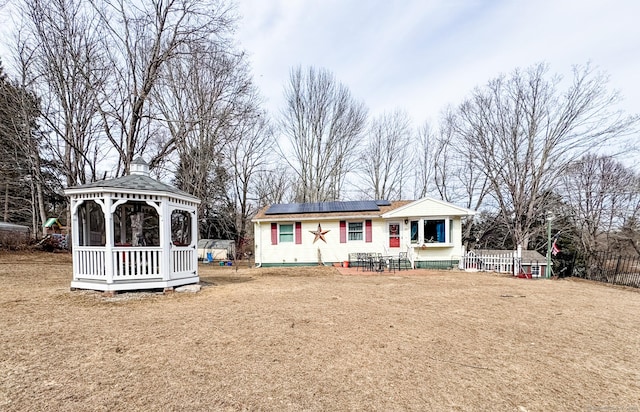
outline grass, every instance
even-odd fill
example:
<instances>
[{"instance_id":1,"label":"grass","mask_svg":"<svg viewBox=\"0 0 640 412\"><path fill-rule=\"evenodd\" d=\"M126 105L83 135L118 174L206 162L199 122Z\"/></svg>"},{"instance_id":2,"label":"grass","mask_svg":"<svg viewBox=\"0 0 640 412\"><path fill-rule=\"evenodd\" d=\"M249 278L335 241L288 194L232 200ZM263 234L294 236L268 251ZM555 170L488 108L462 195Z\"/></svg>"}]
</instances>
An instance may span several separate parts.
<instances>
[{"instance_id":1,"label":"grass","mask_svg":"<svg viewBox=\"0 0 640 412\"><path fill-rule=\"evenodd\" d=\"M481 273L423 271L378 275L343 275L334 267L254 269L200 265L203 290L195 294L122 293L111 298L91 291L70 291L71 259L67 254L1 253L0 264L0 411L36 410L265 410L269 411L306 410L500 410L511 411L568 410L640 410L640 292L578 280L526 280Z\"/></svg>"}]
</instances>

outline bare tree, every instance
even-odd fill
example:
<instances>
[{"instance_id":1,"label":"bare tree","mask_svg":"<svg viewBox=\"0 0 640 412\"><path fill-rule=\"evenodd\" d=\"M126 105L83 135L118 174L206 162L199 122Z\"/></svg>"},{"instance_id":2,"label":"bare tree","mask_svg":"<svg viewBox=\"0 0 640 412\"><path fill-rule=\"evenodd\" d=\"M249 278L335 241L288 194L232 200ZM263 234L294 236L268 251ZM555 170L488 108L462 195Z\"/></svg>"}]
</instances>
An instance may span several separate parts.
<instances>
[{"instance_id":1,"label":"bare tree","mask_svg":"<svg viewBox=\"0 0 640 412\"><path fill-rule=\"evenodd\" d=\"M412 165L414 172L414 192L413 194L414 198L422 198L433 193L434 181L435 148L436 142L436 137L433 129L430 124L425 122L418 130L417 135L417 140L412 153Z\"/></svg>"},{"instance_id":2,"label":"bare tree","mask_svg":"<svg viewBox=\"0 0 640 412\"><path fill-rule=\"evenodd\" d=\"M38 97L25 87L24 82L11 81L4 75L2 65L0 61L0 186L4 193L4 202L3 220L30 225L37 237L38 229L44 224L46 217L44 198L44 180L41 166L40 149L41 136L38 130L38 125L41 115Z\"/></svg>"},{"instance_id":3,"label":"bare tree","mask_svg":"<svg viewBox=\"0 0 640 412\"><path fill-rule=\"evenodd\" d=\"M460 146L455 137L454 129L449 121L450 117L445 115L436 144L434 164L434 172L435 184L442 199L465 207L474 210L480 210L484 205L489 189L489 183L487 175L473 159L478 154L471 150L466 150ZM463 242L467 249L478 236L472 236L472 232L476 231L475 225L476 221L475 217L469 217L463 223Z\"/></svg>"},{"instance_id":4,"label":"bare tree","mask_svg":"<svg viewBox=\"0 0 640 412\"><path fill-rule=\"evenodd\" d=\"M253 191L255 194L257 206L261 208L273 204L291 202L295 200L295 194L292 189L293 182L291 180L291 174L288 168L280 166L270 169L262 170L258 172L253 180Z\"/></svg>"},{"instance_id":5,"label":"bare tree","mask_svg":"<svg viewBox=\"0 0 640 412\"><path fill-rule=\"evenodd\" d=\"M361 153L361 174L365 183L363 188L368 197L372 195L377 199L397 200L402 199L403 185L407 185L407 178L410 168L408 154L412 139L410 120L406 112L396 111L392 113L386 113L373 120L369 127L368 143L364 144Z\"/></svg>"},{"instance_id":6,"label":"bare tree","mask_svg":"<svg viewBox=\"0 0 640 412\"><path fill-rule=\"evenodd\" d=\"M68 187L97 179L97 162L107 155L100 140L100 126L94 88L100 87L106 77L104 60L99 45L100 36L96 16L78 0L21 0L22 26L18 32L15 44L17 51L17 64L25 82L31 85L42 97L42 111L45 122L46 149L59 161Z\"/></svg>"},{"instance_id":7,"label":"bare tree","mask_svg":"<svg viewBox=\"0 0 640 412\"><path fill-rule=\"evenodd\" d=\"M549 76L547 65L539 64L524 70L516 70L508 77L502 76L490 81L485 87L477 88L472 94L449 118L458 147L473 154L469 160L486 174L491 190L491 194L514 242L527 248L530 239L540 227L536 223L548 200L547 196L553 193L550 189L571 162L595 147L601 147L629 133L637 122L637 117L626 117L614 108L620 97L606 89L607 79L604 75L593 72L589 66L574 68L573 76L566 90L560 91L561 79L557 76Z\"/></svg>"},{"instance_id":8,"label":"bare tree","mask_svg":"<svg viewBox=\"0 0 640 412\"><path fill-rule=\"evenodd\" d=\"M414 153L413 164L416 193L419 198L430 195L449 202L462 201L468 204L468 200L464 198L460 199L459 187L461 182L466 182L466 176L462 176L462 170L465 166L461 159L461 151L457 148L452 136L452 130L445 121L438 131L433 129L427 122L418 130L418 150Z\"/></svg>"},{"instance_id":9,"label":"bare tree","mask_svg":"<svg viewBox=\"0 0 640 412\"><path fill-rule=\"evenodd\" d=\"M107 50L114 77L99 91L102 98L100 108L106 135L119 156L119 173L125 173L135 156L152 152L149 163L152 167L159 163L173 148L175 141L173 136L160 132L163 118L158 119L158 105L154 105L151 96L159 94L156 89L168 63L174 61L181 61L186 51L202 46L226 42L234 20L229 7L223 1L175 0L150 0L132 3L121 0L92 0L91 3L99 15L105 32L103 47Z\"/></svg>"},{"instance_id":10,"label":"bare tree","mask_svg":"<svg viewBox=\"0 0 640 412\"><path fill-rule=\"evenodd\" d=\"M438 130L433 130L427 122L419 129L417 149L414 153L413 164L415 187L415 195L420 198L429 195L475 210L480 209L487 194L488 185L486 176L472 160L473 152L460 146L455 138L453 129L448 121L446 114ZM463 238L465 243L471 238L471 234L474 229L473 218L469 218L463 226Z\"/></svg>"},{"instance_id":11,"label":"bare tree","mask_svg":"<svg viewBox=\"0 0 640 412\"><path fill-rule=\"evenodd\" d=\"M569 208L571 221L578 230L576 241L582 250L588 253L596 251L609 250L614 244L613 240L622 240L620 231L629 221L638 218L638 208L640 201L640 176L617 161L608 156L589 154L567 166L565 172L559 180L558 189Z\"/></svg>"},{"instance_id":12,"label":"bare tree","mask_svg":"<svg viewBox=\"0 0 640 412\"><path fill-rule=\"evenodd\" d=\"M196 45L185 46L185 53L181 60L168 62L165 76L161 79L162 85L154 96L162 116L167 122L167 128L170 139L177 152L178 161L182 164L182 189L200 198L205 205L208 193L213 189L208 182L209 173L217 167L225 167L226 146L233 140L240 137L240 130L246 119L255 115L254 104L254 89L247 70L246 63L242 55L235 55L227 48L221 49L214 45Z\"/></svg>"},{"instance_id":13,"label":"bare tree","mask_svg":"<svg viewBox=\"0 0 640 412\"><path fill-rule=\"evenodd\" d=\"M289 83L285 89L286 104L281 123L281 129L290 144L290 148L281 148L284 157L299 179L295 184L296 200L300 202L319 202L339 199L346 174L354 169L357 149L362 137L366 120L366 110L363 104L353 99L348 89L337 81L331 73L323 69L317 70L312 67L305 71L299 67L291 71Z\"/></svg>"},{"instance_id":14,"label":"bare tree","mask_svg":"<svg viewBox=\"0 0 640 412\"><path fill-rule=\"evenodd\" d=\"M240 136L229 144L228 156L233 176L234 196L238 213L237 220L237 238L240 243L244 242L250 218L256 212L255 194L252 193L253 181L257 173L266 169L273 147L273 133L263 113L252 119L246 119L240 131Z\"/></svg>"},{"instance_id":15,"label":"bare tree","mask_svg":"<svg viewBox=\"0 0 640 412\"><path fill-rule=\"evenodd\" d=\"M229 45L192 43L180 46L184 53L181 58L167 62L164 75L159 79L157 90L152 97L160 109L163 118L167 120L167 129L174 147L178 165L175 179L178 187L200 198L199 213L203 235L230 238L243 238L248 217L252 210L248 191L251 177L262 161L260 147L267 140L264 114L258 110L259 98L250 77L244 54L238 53Z\"/></svg>"}]
</instances>

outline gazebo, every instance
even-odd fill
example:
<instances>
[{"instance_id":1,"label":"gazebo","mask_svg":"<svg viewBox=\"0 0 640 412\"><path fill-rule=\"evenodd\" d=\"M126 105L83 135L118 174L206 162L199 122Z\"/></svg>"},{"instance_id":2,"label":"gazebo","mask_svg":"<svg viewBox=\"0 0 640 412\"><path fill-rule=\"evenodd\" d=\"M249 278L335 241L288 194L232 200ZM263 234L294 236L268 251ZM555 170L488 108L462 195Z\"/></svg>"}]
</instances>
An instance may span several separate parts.
<instances>
[{"instance_id":1,"label":"gazebo","mask_svg":"<svg viewBox=\"0 0 640 412\"><path fill-rule=\"evenodd\" d=\"M166 291L178 286L199 282L197 267L197 206L200 200L184 192L149 177L149 165L139 158L131 162L130 175L69 188L64 193L70 197L73 270L72 289L87 289L105 291L117 291L161 288Z\"/></svg>"}]
</instances>

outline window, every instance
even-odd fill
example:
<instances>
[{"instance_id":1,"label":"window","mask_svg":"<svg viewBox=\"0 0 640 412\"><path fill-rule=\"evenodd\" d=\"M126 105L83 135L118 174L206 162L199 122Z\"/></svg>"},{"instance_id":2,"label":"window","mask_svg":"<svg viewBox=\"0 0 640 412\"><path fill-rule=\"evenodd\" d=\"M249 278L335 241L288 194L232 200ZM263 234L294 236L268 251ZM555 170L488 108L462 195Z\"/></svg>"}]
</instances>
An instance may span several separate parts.
<instances>
[{"instance_id":1,"label":"window","mask_svg":"<svg viewBox=\"0 0 640 412\"><path fill-rule=\"evenodd\" d=\"M294 240L294 225L292 224L280 224L279 227L280 231L279 232L279 240L281 243L284 242L293 242Z\"/></svg>"},{"instance_id":2,"label":"window","mask_svg":"<svg viewBox=\"0 0 640 412\"><path fill-rule=\"evenodd\" d=\"M351 222L341 221L339 222L340 234L340 243L347 243L347 241L361 241L363 240L367 243L371 243L373 239L372 234L372 220L366 220L363 222Z\"/></svg>"},{"instance_id":3,"label":"window","mask_svg":"<svg viewBox=\"0 0 640 412\"><path fill-rule=\"evenodd\" d=\"M446 232L445 219L438 219L436 220L424 220L424 243L446 243Z\"/></svg>"},{"instance_id":4,"label":"window","mask_svg":"<svg viewBox=\"0 0 640 412\"><path fill-rule=\"evenodd\" d=\"M350 241L359 240L363 240L363 222L349 222L348 225L348 240Z\"/></svg>"},{"instance_id":5,"label":"window","mask_svg":"<svg viewBox=\"0 0 640 412\"><path fill-rule=\"evenodd\" d=\"M416 220L410 222L411 244L412 243L418 243L419 239L419 232L418 234L419 222Z\"/></svg>"},{"instance_id":6,"label":"window","mask_svg":"<svg viewBox=\"0 0 640 412\"><path fill-rule=\"evenodd\" d=\"M532 265L531 268L531 275L534 276L539 277L540 275L540 266L536 265Z\"/></svg>"}]
</instances>

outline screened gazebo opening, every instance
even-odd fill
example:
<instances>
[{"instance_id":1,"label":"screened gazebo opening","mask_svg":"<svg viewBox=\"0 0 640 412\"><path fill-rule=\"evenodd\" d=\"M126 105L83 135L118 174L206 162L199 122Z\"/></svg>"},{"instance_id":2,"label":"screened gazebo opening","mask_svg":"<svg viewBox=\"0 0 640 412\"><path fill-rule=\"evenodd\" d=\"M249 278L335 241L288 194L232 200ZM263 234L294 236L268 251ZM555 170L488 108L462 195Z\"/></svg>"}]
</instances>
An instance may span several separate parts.
<instances>
[{"instance_id":1,"label":"screened gazebo opening","mask_svg":"<svg viewBox=\"0 0 640 412\"><path fill-rule=\"evenodd\" d=\"M192 234L191 230L192 226L192 218L190 213L185 210L177 210L172 210L171 219L171 240L174 246L187 246L191 245L192 239Z\"/></svg>"},{"instance_id":2,"label":"screened gazebo opening","mask_svg":"<svg viewBox=\"0 0 640 412\"><path fill-rule=\"evenodd\" d=\"M104 214L100 205L99 205L93 200L86 201L78 207L78 219L79 225L78 240L80 246L105 246L106 241L105 228L105 221Z\"/></svg>"},{"instance_id":3,"label":"screened gazebo opening","mask_svg":"<svg viewBox=\"0 0 640 412\"><path fill-rule=\"evenodd\" d=\"M160 233L159 216L157 210L146 203L141 201L127 201L126 203L118 205L115 210L113 216L113 224L114 240L115 246L128 246L155 247L160 246Z\"/></svg>"}]
</instances>

